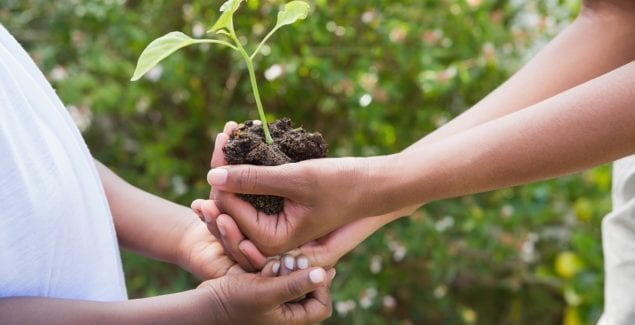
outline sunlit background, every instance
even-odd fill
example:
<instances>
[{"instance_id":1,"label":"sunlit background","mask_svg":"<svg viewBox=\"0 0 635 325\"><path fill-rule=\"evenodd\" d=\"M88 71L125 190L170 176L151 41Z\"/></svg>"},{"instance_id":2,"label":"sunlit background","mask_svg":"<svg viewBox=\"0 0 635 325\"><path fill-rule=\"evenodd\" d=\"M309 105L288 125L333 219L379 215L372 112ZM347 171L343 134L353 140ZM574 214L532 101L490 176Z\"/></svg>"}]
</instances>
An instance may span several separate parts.
<instances>
[{"instance_id":1,"label":"sunlit background","mask_svg":"<svg viewBox=\"0 0 635 325\"><path fill-rule=\"evenodd\" d=\"M255 63L268 120L286 116L310 130L322 132L331 145L331 156L384 154L399 151L471 106L503 81L577 15L581 1L539 1L359 0L337 1L316 0L308 19L276 33ZM600 220L610 208L610 166L605 166L584 173L527 186L428 204L412 216L385 227L340 262L333 288L334 314L327 324L583 324L596 322L602 310L602 268ZM151 40L175 29L200 38L219 15L220 0L167 1L81 0L0 0L0 21L20 40L52 83L80 128L95 156L137 186L187 205L195 198L208 196L206 180L213 138L227 120L257 119L246 68L239 57L226 49L207 46L190 47L169 58L139 82L129 83L138 55ZM195 288L197 281L175 267L124 253L125 272L131 298ZM282 1L249 0L235 16L236 30L251 50L275 22L275 14Z\"/></svg>"}]
</instances>

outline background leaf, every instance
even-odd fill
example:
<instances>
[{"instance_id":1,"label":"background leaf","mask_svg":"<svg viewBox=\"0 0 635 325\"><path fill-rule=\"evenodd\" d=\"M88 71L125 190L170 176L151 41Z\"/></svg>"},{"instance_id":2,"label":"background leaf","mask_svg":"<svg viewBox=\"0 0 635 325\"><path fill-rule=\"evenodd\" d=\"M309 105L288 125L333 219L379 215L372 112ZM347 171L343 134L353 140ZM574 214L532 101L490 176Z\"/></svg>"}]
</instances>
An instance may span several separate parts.
<instances>
[{"instance_id":1,"label":"background leaf","mask_svg":"<svg viewBox=\"0 0 635 325\"><path fill-rule=\"evenodd\" d=\"M303 1L291 1L285 5L284 9L278 13L277 22L275 28L279 28L283 26L292 24L298 20L302 20L306 18L309 12L310 8L309 4Z\"/></svg>"},{"instance_id":2,"label":"background leaf","mask_svg":"<svg viewBox=\"0 0 635 325\"><path fill-rule=\"evenodd\" d=\"M220 10L222 13L217 21L209 31L210 32L214 32L218 31L222 29L233 29L233 14L237 11L241 3L245 0L228 0L221 6Z\"/></svg>"},{"instance_id":3,"label":"background leaf","mask_svg":"<svg viewBox=\"0 0 635 325\"><path fill-rule=\"evenodd\" d=\"M141 78L146 73L158 64L162 60L179 49L194 43L194 40L190 37L180 32L171 32L156 39L150 43L140 56L131 81L135 81Z\"/></svg>"}]
</instances>

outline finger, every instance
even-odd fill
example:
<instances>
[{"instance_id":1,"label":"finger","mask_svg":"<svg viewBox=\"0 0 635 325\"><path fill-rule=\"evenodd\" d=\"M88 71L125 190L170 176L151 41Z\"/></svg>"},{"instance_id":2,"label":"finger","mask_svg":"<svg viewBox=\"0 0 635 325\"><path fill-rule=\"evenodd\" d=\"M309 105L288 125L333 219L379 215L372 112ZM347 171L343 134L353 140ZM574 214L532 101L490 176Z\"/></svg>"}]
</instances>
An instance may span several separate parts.
<instances>
[{"instance_id":1,"label":"finger","mask_svg":"<svg viewBox=\"0 0 635 325\"><path fill-rule=\"evenodd\" d=\"M247 237L256 242L260 242L261 237L266 236L269 228L275 226L275 221L276 217L272 216L264 216L260 219L260 213L251 205L234 194L220 191L217 194L216 204L219 209L232 217L234 221L238 226L241 232ZM267 255L275 255L270 252L263 251Z\"/></svg>"},{"instance_id":2,"label":"finger","mask_svg":"<svg viewBox=\"0 0 635 325\"><path fill-rule=\"evenodd\" d=\"M230 215L222 214L217 221L220 227L221 222L226 239L227 240L223 240L223 244L228 246L226 249L230 250L233 256L238 256L242 255L250 264L255 270L261 270L267 262L267 257L262 254L254 244L241 233L238 226Z\"/></svg>"},{"instance_id":3,"label":"finger","mask_svg":"<svg viewBox=\"0 0 635 325\"><path fill-rule=\"evenodd\" d=\"M300 270L309 268L311 266L310 263L309 259L305 256L303 255L301 255L295 258L296 265L296 268Z\"/></svg>"},{"instance_id":4,"label":"finger","mask_svg":"<svg viewBox=\"0 0 635 325\"><path fill-rule=\"evenodd\" d=\"M332 305L330 296L328 286L324 286L318 288L314 291L306 295L305 299L292 303L288 303L282 306L283 318L287 323L317 323L331 316L332 312ZM329 276L334 273L326 272L326 285L330 284Z\"/></svg>"},{"instance_id":5,"label":"finger","mask_svg":"<svg viewBox=\"0 0 635 325\"><path fill-rule=\"evenodd\" d=\"M318 288L326 286L327 274L325 270L321 268L310 268L312 269L301 270L285 276L281 276L270 279L266 286L261 287L261 292L269 297L267 297L274 305L281 305L288 301L292 301L309 293L316 290Z\"/></svg>"},{"instance_id":6,"label":"finger","mask_svg":"<svg viewBox=\"0 0 635 325\"><path fill-rule=\"evenodd\" d=\"M230 256L247 272L254 272L256 269L249 261L240 250L239 247L240 242L245 238L242 234L233 220L227 214L222 214L217 218L216 223L217 227L221 236L223 246L225 249L225 253Z\"/></svg>"},{"instance_id":7,"label":"finger","mask_svg":"<svg viewBox=\"0 0 635 325\"><path fill-rule=\"evenodd\" d=\"M221 213L215 201L211 200L203 200L200 204L200 210L204 220L208 225L213 223L215 227L217 217L221 214Z\"/></svg>"},{"instance_id":8,"label":"finger","mask_svg":"<svg viewBox=\"0 0 635 325\"><path fill-rule=\"evenodd\" d=\"M229 135L223 133L219 133L216 137L214 148L211 161L211 168L215 168L226 164L223 149L229 139Z\"/></svg>"},{"instance_id":9,"label":"finger","mask_svg":"<svg viewBox=\"0 0 635 325\"><path fill-rule=\"evenodd\" d=\"M224 154L222 149L227 143L232 133L237 127L236 122L230 121L225 124L223 132L218 134L214 145L214 149L212 157L211 164L210 164L212 168L218 167L226 164Z\"/></svg>"},{"instance_id":10,"label":"finger","mask_svg":"<svg viewBox=\"0 0 635 325\"><path fill-rule=\"evenodd\" d=\"M201 204L201 212L206 223L208 231L212 234L223 247L225 253L231 260L235 261L235 259L228 251L224 242L223 236L217 226L217 218L220 214L220 213L213 200L204 200Z\"/></svg>"},{"instance_id":11,"label":"finger","mask_svg":"<svg viewBox=\"0 0 635 325\"><path fill-rule=\"evenodd\" d=\"M284 276L293 273L293 272L296 268L295 258L292 256L288 255L284 255L281 259L282 263L280 271L280 276Z\"/></svg>"},{"instance_id":12,"label":"finger","mask_svg":"<svg viewBox=\"0 0 635 325\"><path fill-rule=\"evenodd\" d=\"M307 186L305 183L307 177L302 175L298 167L298 163L283 164L285 165L273 166L234 165L211 169L207 176L208 183L220 190L236 193L251 194L264 194L280 196L292 199L302 197L303 191Z\"/></svg>"},{"instance_id":13,"label":"finger","mask_svg":"<svg viewBox=\"0 0 635 325\"><path fill-rule=\"evenodd\" d=\"M197 199L193 201L190 206L192 210L196 213L201 221L205 222L205 220L203 214L201 210L201 204L206 200L199 199Z\"/></svg>"},{"instance_id":14,"label":"finger","mask_svg":"<svg viewBox=\"0 0 635 325\"><path fill-rule=\"evenodd\" d=\"M243 234L253 242L260 251L266 256L271 256L279 254L291 248L297 247L304 239L300 238L290 238L286 231L281 231L285 225L281 224L288 222L279 215L277 216L266 215L255 210L255 208L234 194L221 191L217 193L217 199L216 203L219 209L231 216L236 223ZM284 210L287 210L295 212L292 206ZM290 204L287 200L284 204ZM300 215L301 212L295 213Z\"/></svg>"},{"instance_id":15,"label":"finger","mask_svg":"<svg viewBox=\"0 0 635 325\"><path fill-rule=\"evenodd\" d=\"M279 259L270 259L265 265L262 269L260 273L261 276L266 277L274 277L278 276L278 275L280 268L281 263Z\"/></svg>"},{"instance_id":16,"label":"finger","mask_svg":"<svg viewBox=\"0 0 635 325\"><path fill-rule=\"evenodd\" d=\"M202 216L205 223L208 229L213 236L222 244L222 240L221 235L217 227L216 223L216 219L219 214L220 216L220 211L216 207L213 201L209 200L203 200L200 206Z\"/></svg>"},{"instance_id":17,"label":"finger","mask_svg":"<svg viewBox=\"0 0 635 325\"><path fill-rule=\"evenodd\" d=\"M246 239L240 242L238 247L239 249L249 261L256 269L260 269L264 266L267 261L267 259L258 249L250 239Z\"/></svg>"},{"instance_id":18,"label":"finger","mask_svg":"<svg viewBox=\"0 0 635 325\"><path fill-rule=\"evenodd\" d=\"M327 284L326 282L327 287L330 287L334 278L336 275L336 270L335 268L331 268L327 270Z\"/></svg>"},{"instance_id":19,"label":"finger","mask_svg":"<svg viewBox=\"0 0 635 325\"><path fill-rule=\"evenodd\" d=\"M223 133L228 134L226 135L231 136L232 132L238 127L238 124L236 122L232 121L229 121L225 124L224 128Z\"/></svg>"}]
</instances>

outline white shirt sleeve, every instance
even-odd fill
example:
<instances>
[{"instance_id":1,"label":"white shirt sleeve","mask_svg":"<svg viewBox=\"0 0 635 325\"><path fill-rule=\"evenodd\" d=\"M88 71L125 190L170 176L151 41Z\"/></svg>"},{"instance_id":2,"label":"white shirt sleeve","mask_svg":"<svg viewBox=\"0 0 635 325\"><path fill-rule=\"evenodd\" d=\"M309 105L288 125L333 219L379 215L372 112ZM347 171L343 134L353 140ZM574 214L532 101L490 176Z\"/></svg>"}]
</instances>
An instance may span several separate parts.
<instances>
[{"instance_id":1,"label":"white shirt sleeve","mask_svg":"<svg viewBox=\"0 0 635 325\"><path fill-rule=\"evenodd\" d=\"M605 272L605 287L604 291L605 301L604 313L599 324L604 325L620 325L635 324L635 155L616 161L613 166L613 184L612 192L613 210L602 221L602 235Z\"/></svg>"},{"instance_id":2,"label":"white shirt sleeve","mask_svg":"<svg viewBox=\"0 0 635 325\"><path fill-rule=\"evenodd\" d=\"M19 296L36 296L103 301L125 300L127 297L116 236L111 214L94 162L78 130L54 91L28 55L8 32L0 24L0 297Z\"/></svg>"}]
</instances>

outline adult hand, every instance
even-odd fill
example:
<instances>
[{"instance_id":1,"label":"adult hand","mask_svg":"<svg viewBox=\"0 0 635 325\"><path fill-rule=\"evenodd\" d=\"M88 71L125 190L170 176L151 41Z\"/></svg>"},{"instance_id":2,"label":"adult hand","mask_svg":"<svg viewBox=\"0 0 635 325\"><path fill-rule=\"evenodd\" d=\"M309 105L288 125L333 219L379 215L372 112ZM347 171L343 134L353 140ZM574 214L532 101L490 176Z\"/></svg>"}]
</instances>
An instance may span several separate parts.
<instances>
[{"instance_id":1,"label":"adult hand","mask_svg":"<svg viewBox=\"0 0 635 325\"><path fill-rule=\"evenodd\" d=\"M208 175L208 181L215 189L216 204L220 211L232 216L244 234L266 255L275 255L299 246L307 242L321 237L347 224L366 216L386 213L392 210L391 206L382 204L369 181L370 164L377 166L385 163L384 157L356 158L317 159L270 167L244 165L216 167ZM233 193L274 195L284 197L284 210L276 215L267 215L256 210Z\"/></svg>"},{"instance_id":2,"label":"adult hand","mask_svg":"<svg viewBox=\"0 0 635 325\"><path fill-rule=\"evenodd\" d=\"M386 224L400 217L412 214L418 206L414 206L380 216L364 218L344 226L322 237L304 244L297 248L280 255L280 273L284 274L299 269L304 269L310 266L333 267L338 260L357 246L377 230ZM241 234L238 227L231 217L225 214L221 214L212 200L203 202L201 213L207 216L207 218L217 220L219 227L224 229L225 238L234 238L234 240L224 241L225 251L231 252L231 256L241 256L253 265L264 264L268 257L258 250L252 242Z\"/></svg>"},{"instance_id":3,"label":"adult hand","mask_svg":"<svg viewBox=\"0 0 635 325\"><path fill-rule=\"evenodd\" d=\"M226 228L230 230L237 228L233 220L225 216L220 217L220 212L216 207L214 201L198 199L192 202L191 207L194 212L199 215L200 219L206 223L208 231L216 237L224 249L224 254L234 261L238 263L242 269L251 272L262 269L267 261L252 243L248 241L244 241L246 237L239 231L225 231ZM233 131L237 126L236 122L231 121L225 124L223 132L217 135L210 165L213 169L227 164L222 149L226 144ZM217 192L213 187L210 193L210 199L215 199Z\"/></svg>"},{"instance_id":4,"label":"adult hand","mask_svg":"<svg viewBox=\"0 0 635 325\"><path fill-rule=\"evenodd\" d=\"M196 290L207 291L208 303L213 307L209 309L216 324L314 324L327 318L331 315L332 309L328 288L335 270L326 271L321 268L310 268L287 275L278 277L265 277L254 274L241 274L231 275L202 283Z\"/></svg>"}]
</instances>

